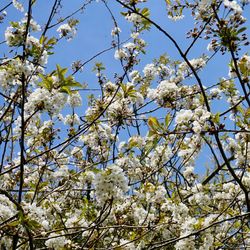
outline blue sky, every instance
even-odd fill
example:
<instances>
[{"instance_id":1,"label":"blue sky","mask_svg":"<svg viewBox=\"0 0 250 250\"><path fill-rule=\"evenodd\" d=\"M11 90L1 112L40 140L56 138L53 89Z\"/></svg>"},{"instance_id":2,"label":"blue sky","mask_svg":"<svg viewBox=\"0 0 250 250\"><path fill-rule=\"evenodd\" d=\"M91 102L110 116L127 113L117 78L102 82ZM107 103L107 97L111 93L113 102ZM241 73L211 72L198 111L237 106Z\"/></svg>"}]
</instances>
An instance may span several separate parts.
<instances>
[{"instance_id":1,"label":"blue sky","mask_svg":"<svg viewBox=\"0 0 250 250\"><path fill-rule=\"evenodd\" d=\"M48 69L53 70L57 62L64 67L69 67L74 60L87 60L95 54L111 46L111 38L110 33L114 25L109 13L102 3L94 2L87 6L83 12L74 16L80 20L77 36L69 42L62 39L56 47L55 55L51 56L49 60ZM162 8L165 2L159 1L160 5L154 0L149 0L147 5L150 9L152 19L158 23L175 38L183 50L190 44L191 40L186 39L186 32L193 26L193 19L187 14L185 18L177 22L170 21L167 16L166 8ZM172 59L181 59L176 50L169 40L153 28L149 32L145 32L144 37L148 44L146 56L143 56L141 63L138 67L140 69L155 58L166 52ZM88 82L92 85L96 80L94 74L91 70L95 61L103 61L106 66L108 76L112 78L113 74L122 72L120 66L119 62L115 61L113 56L114 50L105 53L86 66L84 72L76 76L79 81ZM218 54L213 61L213 64L208 66L201 75L206 81L205 85L217 81L219 76L227 75L227 64L230 58ZM44 1L38 0L33 12L33 16L42 26L49 14L49 11L54 1L50 0ZM119 13L122 9L113 1L107 1L114 14L122 31L121 36L121 40L123 41L129 38L129 25ZM62 17L71 13L80 7L83 1L75 0L62 0L63 7L59 14ZM196 46L191 50L189 58L191 59L199 56L206 51L206 47L208 42L203 40L198 42ZM7 10L9 14L4 24L0 26L1 36L9 21L14 19L18 21L21 17L21 14L11 8ZM58 26L55 26L48 34L58 36L55 32ZM3 0L0 4L0 8L9 2L9 0Z\"/></svg>"}]
</instances>

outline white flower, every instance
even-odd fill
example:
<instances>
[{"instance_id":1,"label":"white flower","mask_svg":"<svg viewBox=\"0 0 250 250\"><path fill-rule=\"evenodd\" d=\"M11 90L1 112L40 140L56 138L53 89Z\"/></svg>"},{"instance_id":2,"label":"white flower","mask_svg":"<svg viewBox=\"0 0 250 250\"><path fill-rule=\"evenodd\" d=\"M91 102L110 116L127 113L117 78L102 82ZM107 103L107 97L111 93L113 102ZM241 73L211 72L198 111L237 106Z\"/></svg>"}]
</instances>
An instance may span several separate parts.
<instances>
[{"instance_id":1,"label":"white flower","mask_svg":"<svg viewBox=\"0 0 250 250\"><path fill-rule=\"evenodd\" d=\"M132 80L130 81L134 84L139 81L140 81L141 78L140 75L139 71L135 70L133 70L129 75L131 78Z\"/></svg>"},{"instance_id":2,"label":"white flower","mask_svg":"<svg viewBox=\"0 0 250 250\"><path fill-rule=\"evenodd\" d=\"M34 19L31 19L30 22L30 27L31 27L33 31L41 31L41 26L38 24L37 23Z\"/></svg>"},{"instance_id":3,"label":"white flower","mask_svg":"<svg viewBox=\"0 0 250 250\"><path fill-rule=\"evenodd\" d=\"M198 249L200 250L209 250L213 248L214 238L214 236L210 233L207 232L205 236L203 241L203 245Z\"/></svg>"},{"instance_id":4,"label":"white flower","mask_svg":"<svg viewBox=\"0 0 250 250\"><path fill-rule=\"evenodd\" d=\"M64 106L66 102L66 98L64 94L59 92L55 90L52 90L51 92L46 89L42 88L38 88L32 92L28 98L28 101L25 107L25 111L29 114L32 114L36 109L41 110L46 110L50 113L54 115L58 114L60 111Z\"/></svg>"},{"instance_id":5,"label":"white flower","mask_svg":"<svg viewBox=\"0 0 250 250\"><path fill-rule=\"evenodd\" d=\"M142 22L142 17L139 15L135 13L130 13L128 14L127 14L125 18L130 22L133 22L134 24L138 24Z\"/></svg>"},{"instance_id":6,"label":"white flower","mask_svg":"<svg viewBox=\"0 0 250 250\"><path fill-rule=\"evenodd\" d=\"M193 112L190 110L185 110L183 109L179 111L176 116L175 120L176 124L186 123L187 122L191 120L193 116Z\"/></svg>"},{"instance_id":7,"label":"white flower","mask_svg":"<svg viewBox=\"0 0 250 250\"><path fill-rule=\"evenodd\" d=\"M194 121L193 124L193 131L198 134L200 134L202 130L202 128L198 121Z\"/></svg>"},{"instance_id":8,"label":"white flower","mask_svg":"<svg viewBox=\"0 0 250 250\"><path fill-rule=\"evenodd\" d=\"M130 240L121 239L120 242L120 246L122 246L121 248L125 250L135 250L136 248L134 242L130 242L132 241Z\"/></svg>"},{"instance_id":9,"label":"white flower","mask_svg":"<svg viewBox=\"0 0 250 250\"><path fill-rule=\"evenodd\" d=\"M13 216L16 212L16 210L14 206L7 197L1 194L0 197L0 210L1 214L0 221L3 221Z\"/></svg>"},{"instance_id":10,"label":"white flower","mask_svg":"<svg viewBox=\"0 0 250 250\"><path fill-rule=\"evenodd\" d=\"M68 101L67 99L68 104L72 107L78 107L82 105L82 99L79 93L80 92L75 91L77 92L74 92L70 95L68 97Z\"/></svg>"},{"instance_id":11,"label":"white flower","mask_svg":"<svg viewBox=\"0 0 250 250\"><path fill-rule=\"evenodd\" d=\"M117 118L121 119L124 118L128 118L126 117L133 118L134 116L134 114L132 109L130 105L129 106L129 102L127 99L123 98L123 99L115 101L116 102L111 103L107 110L110 117L110 122L116 123L117 122Z\"/></svg>"},{"instance_id":12,"label":"white flower","mask_svg":"<svg viewBox=\"0 0 250 250\"><path fill-rule=\"evenodd\" d=\"M40 58L39 59L39 64L42 65L46 65L48 62L48 52L45 50L43 50L43 52Z\"/></svg>"},{"instance_id":13,"label":"white flower","mask_svg":"<svg viewBox=\"0 0 250 250\"><path fill-rule=\"evenodd\" d=\"M75 125L79 125L80 124L80 120L78 115L77 114L69 115L68 113L64 119L64 124L71 126Z\"/></svg>"},{"instance_id":14,"label":"white flower","mask_svg":"<svg viewBox=\"0 0 250 250\"><path fill-rule=\"evenodd\" d=\"M81 159L83 158L83 153L81 149L82 148L77 147L74 147L71 152L71 155L80 160Z\"/></svg>"},{"instance_id":15,"label":"white flower","mask_svg":"<svg viewBox=\"0 0 250 250\"><path fill-rule=\"evenodd\" d=\"M148 89L147 97L153 100L157 98L157 102L161 105L165 105L169 100L175 100L172 98L175 98L177 96L178 92L178 88L175 82L167 80L164 80L160 82L156 89Z\"/></svg>"},{"instance_id":16,"label":"white flower","mask_svg":"<svg viewBox=\"0 0 250 250\"><path fill-rule=\"evenodd\" d=\"M39 41L40 40L32 36L28 36L26 42L27 45L29 46L33 46L34 45L39 48L40 46L41 48L41 45Z\"/></svg>"},{"instance_id":17,"label":"white flower","mask_svg":"<svg viewBox=\"0 0 250 250\"><path fill-rule=\"evenodd\" d=\"M168 15L168 18L174 21L178 21L184 18L186 16L182 15L178 15L172 16L174 15Z\"/></svg>"},{"instance_id":18,"label":"white flower","mask_svg":"<svg viewBox=\"0 0 250 250\"><path fill-rule=\"evenodd\" d=\"M47 220L43 220L41 224L44 228L45 230L49 230L50 226L49 228L49 222Z\"/></svg>"},{"instance_id":19,"label":"white flower","mask_svg":"<svg viewBox=\"0 0 250 250\"><path fill-rule=\"evenodd\" d=\"M157 68L154 64L150 63L152 64L148 64L144 67L143 72L146 78L147 77L155 77L158 73Z\"/></svg>"},{"instance_id":20,"label":"white flower","mask_svg":"<svg viewBox=\"0 0 250 250\"><path fill-rule=\"evenodd\" d=\"M113 36L118 35L121 31L122 30L118 27L114 27L111 32L112 37Z\"/></svg>"},{"instance_id":21,"label":"white flower","mask_svg":"<svg viewBox=\"0 0 250 250\"><path fill-rule=\"evenodd\" d=\"M210 7L212 0L200 0L202 1L198 1L198 7L199 11L205 11Z\"/></svg>"},{"instance_id":22,"label":"white flower","mask_svg":"<svg viewBox=\"0 0 250 250\"><path fill-rule=\"evenodd\" d=\"M226 8L227 7L233 10L233 11L238 13L242 13L242 9L238 3L234 0L235 1L224 0L224 4Z\"/></svg>"},{"instance_id":23,"label":"white flower","mask_svg":"<svg viewBox=\"0 0 250 250\"><path fill-rule=\"evenodd\" d=\"M105 96L112 96L117 89L117 85L113 83L110 81L106 82L103 86L103 88L105 92Z\"/></svg>"},{"instance_id":24,"label":"white flower","mask_svg":"<svg viewBox=\"0 0 250 250\"><path fill-rule=\"evenodd\" d=\"M140 136L136 135L137 136L133 136L129 138L128 143L129 144L134 145L140 148L141 147L142 147L144 143L144 139Z\"/></svg>"},{"instance_id":25,"label":"white flower","mask_svg":"<svg viewBox=\"0 0 250 250\"><path fill-rule=\"evenodd\" d=\"M16 30L12 27L7 27L5 33L5 38L7 45L11 46L15 46L20 45L23 40L23 32L19 30L15 31Z\"/></svg>"},{"instance_id":26,"label":"white flower","mask_svg":"<svg viewBox=\"0 0 250 250\"><path fill-rule=\"evenodd\" d=\"M158 186L155 192L155 197L154 195L155 202L161 203L161 202L165 201L166 191L165 187L161 186Z\"/></svg>"},{"instance_id":27,"label":"white flower","mask_svg":"<svg viewBox=\"0 0 250 250\"><path fill-rule=\"evenodd\" d=\"M66 38L68 41L72 39L76 34L76 28L74 27L72 27L67 23L65 24L60 25L58 29L57 28L57 32L61 33L58 35L61 37L66 37Z\"/></svg>"},{"instance_id":28,"label":"white flower","mask_svg":"<svg viewBox=\"0 0 250 250\"><path fill-rule=\"evenodd\" d=\"M146 217L147 219L147 214L148 214L146 210L142 207L135 207L133 208L134 216L133 214L134 219L138 221L139 224L142 224L145 220Z\"/></svg>"},{"instance_id":29,"label":"white flower","mask_svg":"<svg viewBox=\"0 0 250 250\"><path fill-rule=\"evenodd\" d=\"M139 32L134 32L132 33L131 34L131 38L136 39L138 38L139 34Z\"/></svg>"},{"instance_id":30,"label":"white flower","mask_svg":"<svg viewBox=\"0 0 250 250\"><path fill-rule=\"evenodd\" d=\"M46 246L52 249L59 250L64 248L64 247L67 243L66 238L63 236L57 235L59 234L51 233L48 240L45 243ZM50 237L54 237L55 238L50 238Z\"/></svg>"},{"instance_id":31,"label":"white flower","mask_svg":"<svg viewBox=\"0 0 250 250\"><path fill-rule=\"evenodd\" d=\"M211 41L207 46L207 50L211 52L215 51L218 47L220 45L218 43L215 39Z\"/></svg>"},{"instance_id":32,"label":"white flower","mask_svg":"<svg viewBox=\"0 0 250 250\"><path fill-rule=\"evenodd\" d=\"M116 165L111 165L113 166L109 166L106 170L95 176L94 185L96 190L95 195L96 193L96 199L101 203L105 202L106 201L111 198L116 199L120 199L124 196L124 192L127 192L128 188L128 183L122 169Z\"/></svg>"},{"instance_id":33,"label":"white flower","mask_svg":"<svg viewBox=\"0 0 250 250\"><path fill-rule=\"evenodd\" d=\"M69 170L67 166L63 165L61 165L59 169L56 170L53 174L53 178L57 180L61 178L67 178L69 175ZM66 165L66 162L65 163Z\"/></svg>"},{"instance_id":34,"label":"white flower","mask_svg":"<svg viewBox=\"0 0 250 250\"><path fill-rule=\"evenodd\" d=\"M4 18L7 14L8 13L4 10L2 13L2 15Z\"/></svg>"},{"instance_id":35,"label":"white flower","mask_svg":"<svg viewBox=\"0 0 250 250\"><path fill-rule=\"evenodd\" d=\"M188 179L190 179L190 177L192 177L194 173L194 167L192 166L187 166L183 172L184 177Z\"/></svg>"},{"instance_id":36,"label":"white flower","mask_svg":"<svg viewBox=\"0 0 250 250\"><path fill-rule=\"evenodd\" d=\"M13 6L18 10L22 12L24 11L23 5L16 0L12 0Z\"/></svg>"},{"instance_id":37,"label":"white flower","mask_svg":"<svg viewBox=\"0 0 250 250\"><path fill-rule=\"evenodd\" d=\"M236 71L231 67L229 67L229 71L228 76L231 78L233 78L237 77Z\"/></svg>"},{"instance_id":38,"label":"white flower","mask_svg":"<svg viewBox=\"0 0 250 250\"><path fill-rule=\"evenodd\" d=\"M85 181L90 182L92 182L94 180L95 176L95 174L91 171L87 171L84 173L84 177Z\"/></svg>"},{"instance_id":39,"label":"white flower","mask_svg":"<svg viewBox=\"0 0 250 250\"><path fill-rule=\"evenodd\" d=\"M178 89L177 85L173 82L171 82L167 80L162 80L164 81L161 81L159 86L158 87L158 91L159 89L160 96L164 96L166 91L169 92L173 92L177 90Z\"/></svg>"},{"instance_id":40,"label":"white flower","mask_svg":"<svg viewBox=\"0 0 250 250\"><path fill-rule=\"evenodd\" d=\"M244 66L249 72L250 68L250 56L246 54L242 56L240 60L240 64L243 65L244 65Z\"/></svg>"},{"instance_id":41,"label":"white flower","mask_svg":"<svg viewBox=\"0 0 250 250\"><path fill-rule=\"evenodd\" d=\"M141 104L142 106L144 102L144 98L142 94L138 92L135 93L136 97L136 103L140 106Z\"/></svg>"},{"instance_id":42,"label":"white flower","mask_svg":"<svg viewBox=\"0 0 250 250\"><path fill-rule=\"evenodd\" d=\"M115 52L114 58L117 60L124 59L128 57L128 56L126 52L124 49L119 49L115 51Z\"/></svg>"},{"instance_id":43,"label":"white flower","mask_svg":"<svg viewBox=\"0 0 250 250\"><path fill-rule=\"evenodd\" d=\"M195 58L191 60L189 60L189 62L192 66L194 69L198 69L203 68L206 64L206 60L203 58ZM186 62L184 62L179 65L179 69L182 71L189 70L189 67Z\"/></svg>"},{"instance_id":44,"label":"white flower","mask_svg":"<svg viewBox=\"0 0 250 250\"><path fill-rule=\"evenodd\" d=\"M134 43L130 42L125 44L122 46L132 52L136 47L136 45Z\"/></svg>"},{"instance_id":45,"label":"white flower","mask_svg":"<svg viewBox=\"0 0 250 250\"><path fill-rule=\"evenodd\" d=\"M212 97L216 98L221 99L221 92L223 91L218 88L212 88L210 91L211 97Z\"/></svg>"},{"instance_id":46,"label":"white flower","mask_svg":"<svg viewBox=\"0 0 250 250\"><path fill-rule=\"evenodd\" d=\"M124 141L123 141L119 143L118 150L121 151L122 151L122 148L123 150L126 146L128 144Z\"/></svg>"}]
</instances>

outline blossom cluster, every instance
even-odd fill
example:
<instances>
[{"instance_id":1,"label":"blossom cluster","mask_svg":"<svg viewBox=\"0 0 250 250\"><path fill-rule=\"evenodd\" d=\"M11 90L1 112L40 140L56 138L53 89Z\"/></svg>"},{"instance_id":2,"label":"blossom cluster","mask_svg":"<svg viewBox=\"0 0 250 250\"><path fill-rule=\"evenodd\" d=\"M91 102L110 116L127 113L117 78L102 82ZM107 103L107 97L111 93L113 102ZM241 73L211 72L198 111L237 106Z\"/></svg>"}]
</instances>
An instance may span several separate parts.
<instances>
[{"instance_id":1,"label":"blossom cluster","mask_svg":"<svg viewBox=\"0 0 250 250\"><path fill-rule=\"evenodd\" d=\"M93 1L87 1L75 11L63 18L60 4L54 6L49 19L41 25L36 22L36 4L39 0L23 4L22 1L13 0L5 9L14 7L18 14L24 16L20 21L10 22L4 32L6 50L0 62L0 249L7 249L153 249L200 250L223 249L247 249L250 245L249 223L250 205L250 168L249 164L250 152L250 114L249 101L250 57L245 48L248 43L245 13L250 1L164 1L163 8L170 19L176 21L189 16L195 20L187 34L189 45L185 51L165 27L156 22L148 0L118 1L114 8L107 0L102 2L109 11L113 25L110 37L112 48L101 52L87 62L75 61L73 71L48 63L57 46L76 37L78 20L74 18ZM153 29L162 33L171 43L178 54L169 56L163 47L158 49L163 51L152 60L148 55L147 39ZM110 50L115 64L120 64L121 68L113 68L110 63L95 62L94 69L94 80L90 84L97 88L89 89L87 84L81 84L85 78L85 65ZM224 55L226 70L217 68L214 57ZM120 19L116 17L117 7L121 13ZM1 23L10 14L5 11ZM210 67L214 67L216 74L210 74ZM123 42L123 34L130 38ZM100 6L102 1L95 1Z\"/></svg>"}]
</instances>

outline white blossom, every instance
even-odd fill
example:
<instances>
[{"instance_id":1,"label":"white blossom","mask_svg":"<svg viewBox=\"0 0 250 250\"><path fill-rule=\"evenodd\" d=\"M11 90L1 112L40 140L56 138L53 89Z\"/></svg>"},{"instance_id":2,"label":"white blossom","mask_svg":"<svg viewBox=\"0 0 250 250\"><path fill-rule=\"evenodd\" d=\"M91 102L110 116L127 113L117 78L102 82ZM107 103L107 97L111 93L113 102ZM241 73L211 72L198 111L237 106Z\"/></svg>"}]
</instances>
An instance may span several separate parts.
<instances>
[{"instance_id":1,"label":"white blossom","mask_svg":"<svg viewBox=\"0 0 250 250\"><path fill-rule=\"evenodd\" d=\"M140 24L142 21L142 17L139 15L135 13L130 13L126 15L126 19L130 22L133 22L135 24Z\"/></svg>"},{"instance_id":2,"label":"white blossom","mask_svg":"<svg viewBox=\"0 0 250 250\"><path fill-rule=\"evenodd\" d=\"M12 0L13 6L18 10L22 12L24 11L24 7L23 6L20 2L16 0Z\"/></svg>"},{"instance_id":3,"label":"white blossom","mask_svg":"<svg viewBox=\"0 0 250 250\"><path fill-rule=\"evenodd\" d=\"M227 7L231 9L235 12L240 13L242 13L242 9L238 3L234 0L233 1L225 0L223 2L226 8Z\"/></svg>"},{"instance_id":4,"label":"white blossom","mask_svg":"<svg viewBox=\"0 0 250 250\"><path fill-rule=\"evenodd\" d=\"M118 35L121 31L122 30L118 27L114 27L111 32L112 37L113 36Z\"/></svg>"},{"instance_id":5,"label":"white blossom","mask_svg":"<svg viewBox=\"0 0 250 250\"><path fill-rule=\"evenodd\" d=\"M158 73L157 69L154 64L148 64L144 67L143 72L146 78L147 77L154 77L159 74Z\"/></svg>"},{"instance_id":6,"label":"white blossom","mask_svg":"<svg viewBox=\"0 0 250 250\"><path fill-rule=\"evenodd\" d=\"M113 199L122 199L124 195L125 192L127 192L128 188L127 180L121 168L115 165L111 165L113 166L110 166L104 171L99 174L97 174L94 181L94 185L96 190L95 192L97 200L101 203L102 203L112 198Z\"/></svg>"},{"instance_id":7,"label":"white blossom","mask_svg":"<svg viewBox=\"0 0 250 250\"><path fill-rule=\"evenodd\" d=\"M179 111L176 116L175 120L176 124L186 123L187 122L191 120L193 116L193 112L190 110L185 110L183 109Z\"/></svg>"},{"instance_id":8,"label":"white blossom","mask_svg":"<svg viewBox=\"0 0 250 250\"><path fill-rule=\"evenodd\" d=\"M72 40L75 37L76 33L76 28L71 26L67 23L60 25L58 29L57 28L57 32L59 32L59 36L61 37L65 37L68 41Z\"/></svg>"},{"instance_id":9,"label":"white blossom","mask_svg":"<svg viewBox=\"0 0 250 250\"><path fill-rule=\"evenodd\" d=\"M63 236L61 236L55 233L51 233L49 236L49 238L45 243L46 246L50 248L52 248L56 250L60 250L60 249L64 248L67 243L67 241L65 237Z\"/></svg>"},{"instance_id":10,"label":"white blossom","mask_svg":"<svg viewBox=\"0 0 250 250\"><path fill-rule=\"evenodd\" d=\"M78 91L77 91L73 92L73 93L69 95L67 100L68 104L72 107L78 107L82 105L82 100L81 96Z\"/></svg>"},{"instance_id":11,"label":"white blossom","mask_svg":"<svg viewBox=\"0 0 250 250\"><path fill-rule=\"evenodd\" d=\"M115 51L114 59L115 58L117 60L124 59L128 57L127 53L126 53L125 49L119 49Z\"/></svg>"},{"instance_id":12,"label":"white blossom","mask_svg":"<svg viewBox=\"0 0 250 250\"><path fill-rule=\"evenodd\" d=\"M168 15L168 18L174 21L178 21L183 19L185 16L183 15Z\"/></svg>"}]
</instances>

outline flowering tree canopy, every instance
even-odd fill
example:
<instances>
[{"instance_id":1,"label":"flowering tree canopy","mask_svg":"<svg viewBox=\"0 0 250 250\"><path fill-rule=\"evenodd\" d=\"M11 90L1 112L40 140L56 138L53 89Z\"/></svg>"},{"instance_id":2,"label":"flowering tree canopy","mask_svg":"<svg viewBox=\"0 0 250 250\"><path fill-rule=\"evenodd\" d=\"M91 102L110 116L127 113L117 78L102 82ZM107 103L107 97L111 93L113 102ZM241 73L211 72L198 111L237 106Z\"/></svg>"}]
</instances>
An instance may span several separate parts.
<instances>
[{"instance_id":1,"label":"flowering tree canopy","mask_svg":"<svg viewBox=\"0 0 250 250\"><path fill-rule=\"evenodd\" d=\"M250 64L247 15L250 0L195 0L191 1L177 0L154 1L146 0L81 0L77 9L65 15L62 11L67 1L59 0L47 1L53 4L47 8L48 12L38 24L35 13L43 0L5 0L0 3L0 18L2 35L0 68L0 249L7 249L154 249L201 250L224 249L248 249L250 245L250 88ZM77 35L84 11L94 4L108 13L113 25L108 36L112 47L101 51L86 61L72 59L72 65L64 67L57 57L56 49L60 45L66 48ZM83 82L86 65L92 65L95 83ZM162 54L148 61L151 45L162 48ZM168 28L169 25L181 29L182 39L181 43ZM159 5L165 16L152 15L152 5ZM109 62L101 62L99 56L112 52ZM151 32L155 33L153 42L146 42ZM112 61L120 66L118 71L108 64ZM54 58L56 64L48 65L50 58ZM178 24L188 19L183 27ZM90 88L91 83L95 85L95 89Z\"/></svg>"}]
</instances>

